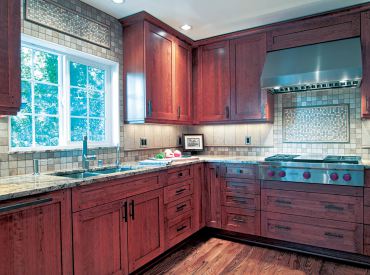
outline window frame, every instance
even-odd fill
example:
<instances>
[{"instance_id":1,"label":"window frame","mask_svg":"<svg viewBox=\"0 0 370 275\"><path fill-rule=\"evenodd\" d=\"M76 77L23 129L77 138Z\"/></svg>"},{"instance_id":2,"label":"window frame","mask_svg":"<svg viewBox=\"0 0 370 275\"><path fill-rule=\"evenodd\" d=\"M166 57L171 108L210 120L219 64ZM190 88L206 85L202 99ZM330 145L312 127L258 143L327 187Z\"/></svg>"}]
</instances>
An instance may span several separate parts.
<instances>
[{"instance_id":1,"label":"window frame","mask_svg":"<svg viewBox=\"0 0 370 275\"><path fill-rule=\"evenodd\" d=\"M34 124L32 133L33 137L31 147L11 147L11 134L12 128L10 116L8 122L9 152L52 151L70 149L80 149L82 145L82 140L75 142L71 140L71 134L70 95L70 62L74 62L93 67L105 70L105 85L104 89L105 99L105 141L101 142L89 141L89 146L93 148L108 147L116 146L119 142L119 98L118 94L119 72L118 74L119 67L118 63L113 61L82 52L26 35L22 34L22 46L46 52L58 56L58 90L59 146L48 146L36 145L35 140ZM31 82L32 98L34 98L34 83L33 78ZM33 109L34 109L34 99L32 99ZM34 110L31 116L34 118Z\"/></svg>"}]
</instances>

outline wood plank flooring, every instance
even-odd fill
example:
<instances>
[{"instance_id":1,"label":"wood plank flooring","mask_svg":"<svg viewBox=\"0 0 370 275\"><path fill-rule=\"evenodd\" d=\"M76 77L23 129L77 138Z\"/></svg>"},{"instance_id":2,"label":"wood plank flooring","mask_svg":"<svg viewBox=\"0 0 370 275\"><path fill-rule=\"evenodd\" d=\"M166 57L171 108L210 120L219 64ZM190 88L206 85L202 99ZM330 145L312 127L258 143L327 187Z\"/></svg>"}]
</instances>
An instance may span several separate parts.
<instances>
[{"instance_id":1,"label":"wood plank flooring","mask_svg":"<svg viewBox=\"0 0 370 275\"><path fill-rule=\"evenodd\" d=\"M176 275L189 274L199 275L230 274L273 275L277 274L290 275L303 275L308 274L317 275L370 275L370 269L365 269L353 266L350 266L324 260L320 258L304 256L299 254L270 249L233 242L216 238L211 238L207 240L194 240L186 244L179 250L173 253L143 274L147 275L170 274Z\"/></svg>"}]
</instances>

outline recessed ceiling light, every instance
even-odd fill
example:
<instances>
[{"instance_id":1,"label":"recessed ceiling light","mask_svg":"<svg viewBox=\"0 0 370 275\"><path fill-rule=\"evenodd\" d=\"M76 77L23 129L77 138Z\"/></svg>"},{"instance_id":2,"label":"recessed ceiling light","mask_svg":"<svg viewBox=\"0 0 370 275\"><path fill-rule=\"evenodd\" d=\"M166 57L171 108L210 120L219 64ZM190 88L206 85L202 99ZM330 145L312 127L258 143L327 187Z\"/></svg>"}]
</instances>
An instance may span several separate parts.
<instances>
[{"instance_id":1,"label":"recessed ceiling light","mask_svg":"<svg viewBox=\"0 0 370 275\"><path fill-rule=\"evenodd\" d=\"M126 0L113 0L111 1L117 4L125 3L123 2Z\"/></svg>"},{"instance_id":2,"label":"recessed ceiling light","mask_svg":"<svg viewBox=\"0 0 370 275\"><path fill-rule=\"evenodd\" d=\"M185 31L187 31L191 29L193 27L187 24L184 25L180 27L180 28Z\"/></svg>"}]
</instances>

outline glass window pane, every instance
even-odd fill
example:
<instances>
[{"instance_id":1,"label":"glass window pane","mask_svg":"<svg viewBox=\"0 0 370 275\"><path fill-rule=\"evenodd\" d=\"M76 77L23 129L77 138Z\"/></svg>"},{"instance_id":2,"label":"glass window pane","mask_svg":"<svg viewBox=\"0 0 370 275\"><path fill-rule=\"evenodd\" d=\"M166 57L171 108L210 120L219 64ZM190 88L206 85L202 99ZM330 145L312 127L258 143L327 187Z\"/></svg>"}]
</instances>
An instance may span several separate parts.
<instances>
[{"instance_id":1,"label":"glass window pane","mask_svg":"<svg viewBox=\"0 0 370 275\"><path fill-rule=\"evenodd\" d=\"M71 141L82 141L84 136L87 134L87 119L83 118L71 118Z\"/></svg>"},{"instance_id":2,"label":"glass window pane","mask_svg":"<svg viewBox=\"0 0 370 275\"><path fill-rule=\"evenodd\" d=\"M78 64L79 63L70 62L70 84L71 86L86 87L87 85L87 67L86 65Z\"/></svg>"},{"instance_id":3,"label":"glass window pane","mask_svg":"<svg viewBox=\"0 0 370 275\"><path fill-rule=\"evenodd\" d=\"M56 84L58 83L58 57L59 56L48 53L41 51L34 51L34 79L39 81L48 82Z\"/></svg>"},{"instance_id":4,"label":"glass window pane","mask_svg":"<svg viewBox=\"0 0 370 275\"><path fill-rule=\"evenodd\" d=\"M31 86L30 82L26 81L22 81L21 84L21 108L20 112L23 113L32 113L32 95Z\"/></svg>"},{"instance_id":5,"label":"glass window pane","mask_svg":"<svg viewBox=\"0 0 370 275\"><path fill-rule=\"evenodd\" d=\"M30 48L22 47L21 48L21 78L24 79L30 79L31 77L32 56L32 51Z\"/></svg>"},{"instance_id":6,"label":"glass window pane","mask_svg":"<svg viewBox=\"0 0 370 275\"><path fill-rule=\"evenodd\" d=\"M105 139L105 124L104 120L100 119L90 119L89 122L89 139L92 141L104 141Z\"/></svg>"},{"instance_id":7,"label":"glass window pane","mask_svg":"<svg viewBox=\"0 0 370 275\"><path fill-rule=\"evenodd\" d=\"M82 89L75 88L71 88L70 93L70 114L73 116L87 116L87 94L86 90Z\"/></svg>"},{"instance_id":8,"label":"glass window pane","mask_svg":"<svg viewBox=\"0 0 370 275\"><path fill-rule=\"evenodd\" d=\"M35 140L37 145L44 146L57 146L59 143L59 119L56 117L41 116L37 116L35 119Z\"/></svg>"},{"instance_id":9,"label":"glass window pane","mask_svg":"<svg viewBox=\"0 0 370 275\"><path fill-rule=\"evenodd\" d=\"M90 96L89 100L89 116L92 117L104 117L105 115L105 96L103 92L94 91L90 91L89 96Z\"/></svg>"},{"instance_id":10,"label":"glass window pane","mask_svg":"<svg viewBox=\"0 0 370 275\"><path fill-rule=\"evenodd\" d=\"M34 98L35 110L36 114L47 114L54 115L58 114L58 88L59 87L45 84L35 84L34 93Z\"/></svg>"},{"instance_id":11,"label":"glass window pane","mask_svg":"<svg viewBox=\"0 0 370 275\"><path fill-rule=\"evenodd\" d=\"M89 85L90 85L92 89L98 90L102 90L104 89L105 81L105 71L103 70L92 67L88 67L88 73Z\"/></svg>"},{"instance_id":12,"label":"glass window pane","mask_svg":"<svg viewBox=\"0 0 370 275\"><path fill-rule=\"evenodd\" d=\"M20 115L11 117L11 147L15 148L16 147L31 147L32 145L32 118L31 116L19 114Z\"/></svg>"}]
</instances>

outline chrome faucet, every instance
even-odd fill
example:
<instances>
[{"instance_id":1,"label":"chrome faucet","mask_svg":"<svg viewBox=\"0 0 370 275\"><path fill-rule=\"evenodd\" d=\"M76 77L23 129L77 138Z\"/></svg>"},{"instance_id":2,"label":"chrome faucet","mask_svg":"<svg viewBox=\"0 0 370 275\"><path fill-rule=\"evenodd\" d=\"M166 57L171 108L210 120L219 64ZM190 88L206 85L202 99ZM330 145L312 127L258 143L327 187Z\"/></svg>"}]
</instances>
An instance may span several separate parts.
<instances>
[{"instance_id":1,"label":"chrome faucet","mask_svg":"<svg viewBox=\"0 0 370 275\"><path fill-rule=\"evenodd\" d=\"M118 169L119 166L120 168L121 163L120 158L120 146L121 145L117 144L116 151L116 163L115 163Z\"/></svg>"},{"instance_id":2,"label":"chrome faucet","mask_svg":"<svg viewBox=\"0 0 370 275\"><path fill-rule=\"evenodd\" d=\"M88 155L88 141L87 136L84 136L83 141L82 161L82 168L85 170L89 169L89 162L90 160L94 160L96 159L96 155Z\"/></svg>"}]
</instances>

